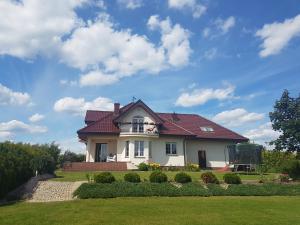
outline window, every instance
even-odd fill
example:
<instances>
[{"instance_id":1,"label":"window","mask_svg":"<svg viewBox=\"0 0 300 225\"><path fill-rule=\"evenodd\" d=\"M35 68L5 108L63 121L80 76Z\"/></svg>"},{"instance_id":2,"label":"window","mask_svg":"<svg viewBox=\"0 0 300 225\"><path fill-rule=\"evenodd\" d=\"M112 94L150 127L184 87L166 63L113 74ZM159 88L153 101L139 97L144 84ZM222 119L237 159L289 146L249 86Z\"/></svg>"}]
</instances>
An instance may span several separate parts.
<instances>
[{"instance_id":1,"label":"window","mask_svg":"<svg viewBox=\"0 0 300 225\"><path fill-rule=\"evenodd\" d=\"M201 131L208 132L212 132L215 130L211 127L200 127Z\"/></svg>"},{"instance_id":2,"label":"window","mask_svg":"<svg viewBox=\"0 0 300 225\"><path fill-rule=\"evenodd\" d=\"M152 158L152 143L153 142L149 141L149 145L148 148L149 152L148 155L149 153L149 158Z\"/></svg>"},{"instance_id":3,"label":"window","mask_svg":"<svg viewBox=\"0 0 300 225\"><path fill-rule=\"evenodd\" d=\"M129 156L129 141L126 141L125 152L125 158L128 158Z\"/></svg>"},{"instance_id":4,"label":"window","mask_svg":"<svg viewBox=\"0 0 300 225\"><path fill-rule=\"evenodd\" d=\"M166 154L169 155L176 155L177 154L176 143L166 143Z\"/></svg>"},{"instance_id":5,"label":"window","mask_svg":"<svg viewBox=\"0 0 300 225\"><path fill-rule=\"evenodd\" d=\"M134 117L132 123L133 124L132 128L132 132L139 133L143 133L144 131L144 119L142 117L136 116L138 117Z\"/></svg>"},{"instance_id":6,"label":"window","mask_svg":"<svg viewBox=\"0 0 300 225\"><path fill-rule=\"evenodd\" d=\"M144 141L135 141L135 157L144 157Z\"/></svg>"}]
</instances>

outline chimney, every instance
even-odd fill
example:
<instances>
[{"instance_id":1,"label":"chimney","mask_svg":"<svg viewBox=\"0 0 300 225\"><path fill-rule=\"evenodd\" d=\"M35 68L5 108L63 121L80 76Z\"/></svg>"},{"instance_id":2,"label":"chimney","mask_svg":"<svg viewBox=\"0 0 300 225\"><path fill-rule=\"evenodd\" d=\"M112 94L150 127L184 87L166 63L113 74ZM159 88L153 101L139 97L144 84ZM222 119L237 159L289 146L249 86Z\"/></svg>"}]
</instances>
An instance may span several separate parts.
<instances>
[{"instance_id":1,"label":"chimney","mask_svg":"<svg viewBox=\"0 0 300 225\"><path fill-rule=\"evenodd\" d=\"M114 115L119 115L120 105L120 103L114 103Z\"/></svg>"}]
</instances>

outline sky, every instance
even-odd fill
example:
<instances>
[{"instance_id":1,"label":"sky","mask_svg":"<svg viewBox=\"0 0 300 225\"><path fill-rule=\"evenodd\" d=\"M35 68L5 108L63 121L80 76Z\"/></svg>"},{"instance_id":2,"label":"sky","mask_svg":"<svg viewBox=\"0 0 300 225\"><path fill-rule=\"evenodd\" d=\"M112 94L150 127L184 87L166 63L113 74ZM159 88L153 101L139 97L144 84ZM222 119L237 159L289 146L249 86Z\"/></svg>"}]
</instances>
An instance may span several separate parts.
<instances>
[{"instance_id":1,"label":"sky","mask_svg":"<svg viewBox=\"0 0 300 225\"><path fill-rule=\"evenodd\" d=\"M272 130L269 115L276 100L279 99L284 89L288 89L292 96L298 96L300 87L300 4L298 0L279 1L281 0L249 1L229 0L225 1L201 0L112 0L108 1L96 0L0 0L0 141L10 140L31 143L48 143L55 141L62 149L84 153L84 144L78 142L76 131L84 126L84 115L86 110L112 110L114 101L124 105L132 101L133 97L142 100L155 111L199 114L247 137L252 141L263 144L277 138L279 134Z\"/></svg>"}]
</instances>

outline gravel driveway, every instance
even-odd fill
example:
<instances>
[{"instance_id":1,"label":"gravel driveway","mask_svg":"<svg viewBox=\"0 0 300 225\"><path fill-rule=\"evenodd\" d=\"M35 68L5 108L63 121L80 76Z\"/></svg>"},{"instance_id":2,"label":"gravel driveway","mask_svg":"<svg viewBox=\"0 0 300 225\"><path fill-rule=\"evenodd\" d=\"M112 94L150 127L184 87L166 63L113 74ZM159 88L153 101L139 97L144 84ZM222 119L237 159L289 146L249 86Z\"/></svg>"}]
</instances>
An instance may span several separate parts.
<instances>
[{"instance_id":1,"label":"gravel driveway","mask_svg":"<svg viewBox=\"0 0 300 225\"><path fill-rule=\"evenodd\" d=\"M34 192L32 198L28 201L31 202L42 202L59 201L63 201L72 200L73 198L72 193L83 183L85 183L83 181L73 182L67 182L47 181L39 181L36 189Z\"/></svg>"}]
</instances>

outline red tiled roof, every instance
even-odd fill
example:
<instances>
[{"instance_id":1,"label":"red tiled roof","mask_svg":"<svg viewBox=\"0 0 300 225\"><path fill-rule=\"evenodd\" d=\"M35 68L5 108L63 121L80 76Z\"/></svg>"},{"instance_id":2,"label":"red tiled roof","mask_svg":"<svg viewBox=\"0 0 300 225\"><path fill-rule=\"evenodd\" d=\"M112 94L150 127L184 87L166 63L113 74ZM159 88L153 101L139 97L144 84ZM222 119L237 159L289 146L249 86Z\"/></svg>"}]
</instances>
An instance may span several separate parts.
<instances>
[{"instance_id":1,"label":"red tiled roof","mask_svg":"<svg viewBox=\"0 0 300 225\"><path fill-rule=\"evenodd\" d=\"M247 141L248 139L228 129L213 122L198 115L192 114L156 113L156 115L160 118L162 122L159 128L159 135L175 135L186 136L195 138L208 139L222 139L226 140ZM114 116L113 112L105 111L94 111L88 110L85 119L87 126L81 129L77 132L80 138L85 135L90 134L104 134L119 134L120 130L117 125L114 121ZM124 113L131 108L134 103L130 103L120 109L120 114ZM200 127L211 127L215 131L209 132L202 131Z\"/></svg>"},{"instance_id":2,"label":"red tiled roof","mask_svg":"<svg viewBox=\"0 0 300 225\"><path fill-rule=\"evenodd\" d=\"M77 131L77 132L79 135L91 133L100 133L117 134L120 132L119 128L113 122L113 112L109 112L105 117L103 117L100 119L92 122L92 118L86 118L88 119L86 120L91 122L85 127ZM102 116L101 111L99 111L100 116ZM96 116L94 115L92 114L92 116Z\"/></svg>"},{"instance_id":3,"label":"red tiled roof","mask_svg":"<svg viewBox=\"0 0 300 225\"><path fill-rule=\"evenodd\" d=\"M213 122L198 115L192 114L187 114L161 113L157 113L161 118L167 121L168 120L174 121L175 124L187 130L192 133L198 138L220 139L225 139L242 140L247 141L248 139L228 129ZM213 128L214 131L210 132L206 132L201 130L200 127L209 127Z\"/></svg>"}]
</instances>

